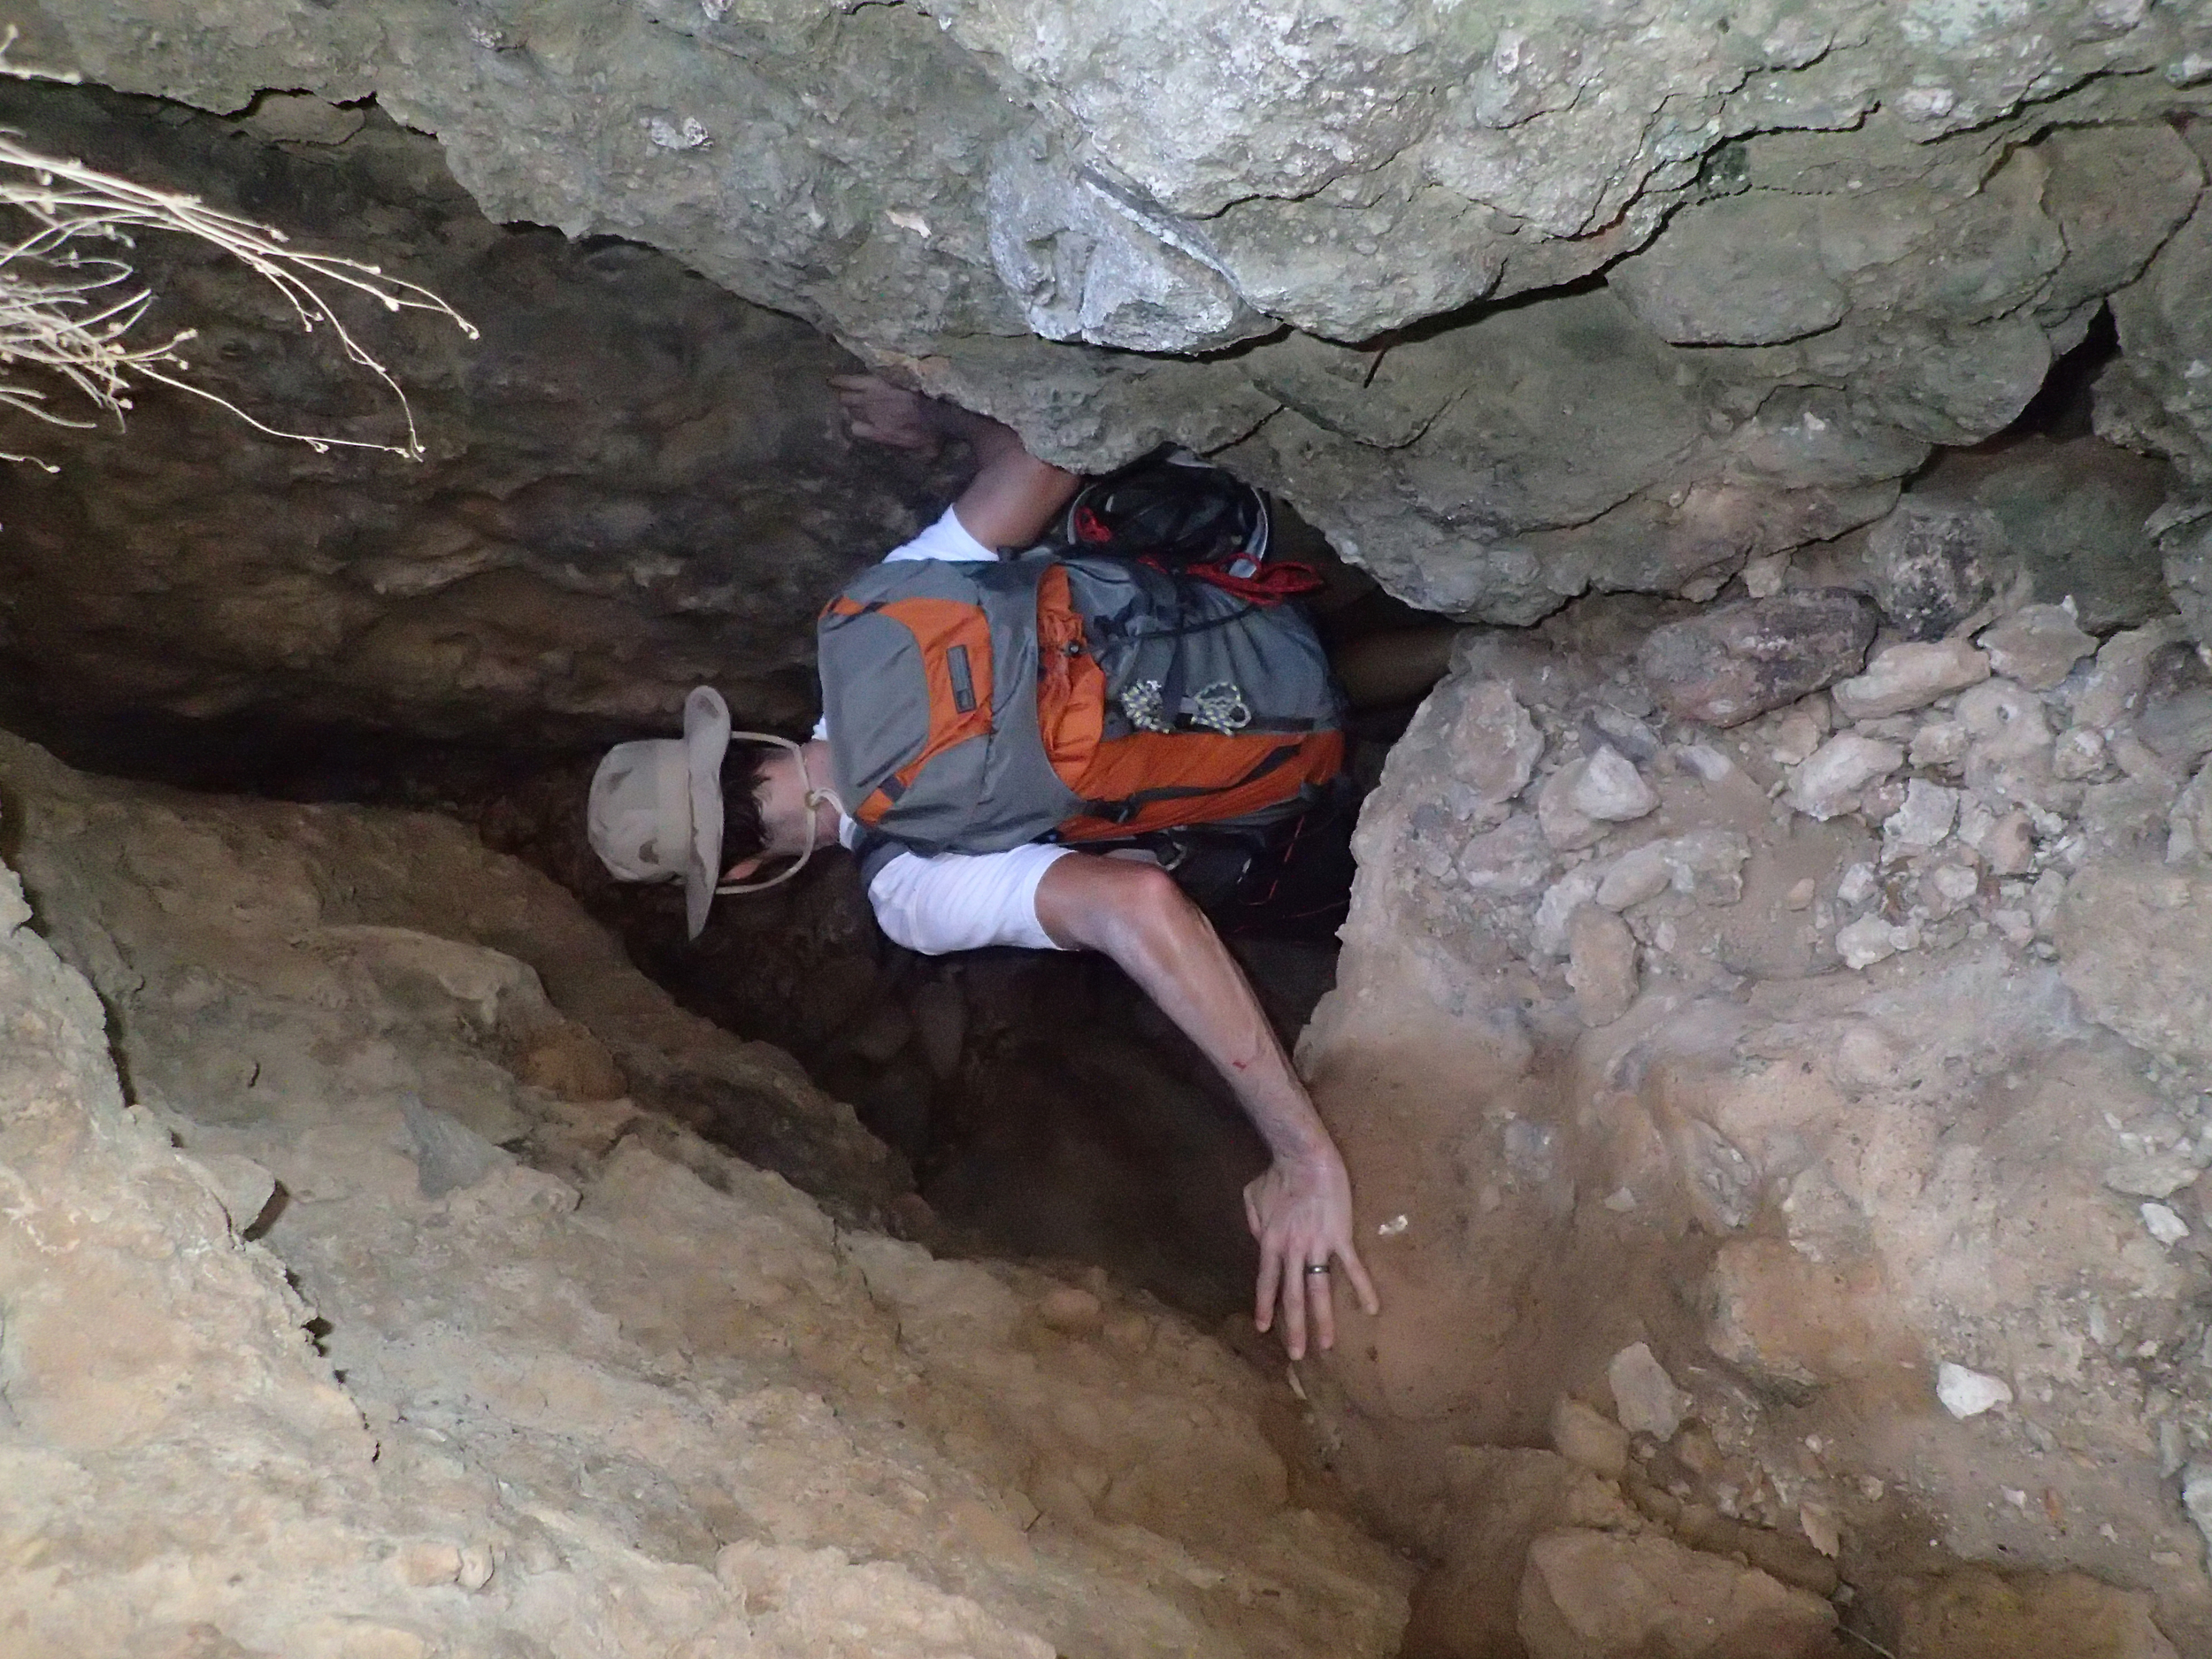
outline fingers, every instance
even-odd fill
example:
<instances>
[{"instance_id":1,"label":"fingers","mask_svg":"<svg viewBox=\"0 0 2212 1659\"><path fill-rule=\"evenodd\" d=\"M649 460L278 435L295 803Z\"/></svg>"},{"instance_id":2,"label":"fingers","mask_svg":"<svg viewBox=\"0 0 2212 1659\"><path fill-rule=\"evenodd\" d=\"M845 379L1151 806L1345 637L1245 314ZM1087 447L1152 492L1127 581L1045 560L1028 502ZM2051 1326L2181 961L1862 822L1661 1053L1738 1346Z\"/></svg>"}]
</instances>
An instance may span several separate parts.
<instances>
[{"instance_id":1,"label":"fingers","mask_svg":"<svg viewBox=\"0 0 2212 1659\"><path fill-rule=\"evenodd\" d=\"M1263 1237L1261 1240L1261 1261L1256 1287L1255 1322L1258 1331L1263 1333L1271 1329L1276 1301L1284 1274L1285 1263L1279 1243L1272 1244ZM1285 1300L1287 1306L1294 1300L1286 1294Z\"/></svg>"},{"instance_id":2,"label":"fingers","mask_svg":"<svg viewBox=\"0 0 2212 1659\"><path fill-rule=\"evenodd\" d=\"M1333 1274L1328 1272L1314 1273L1302 1273L1311 1310L1311 1321L1317 1346L1324 1351L1333 1348L1334 1340L1333 1295Z\"/></svg>"},{"instance_id":3,"label":"fingers","mask_svg":"<svg viewBox=\"0 0 2212 1659\"><path fill-rule=\"evenodd\" d=\"M1338 1256L1351 1280L1363 1312L1371 1317L1380 1312L1379 1299L1365 1270L1353 1246L1347 1240L1339 1247Z\"/></svg>"},{"instance_id":4,"label":"fingers","mask_svg":"<svg viewBox=\"0 0 2212 1659\"><path fill-rule=\"evenodd\" d=\"M1294 1360L1303 1358L1306 1350L1308 1282L1325 1279L1325 1275L1309 1275L1304 1272L1302 1262L1286 1259L1282 1263L1283 1279L1280 1296L1284 1320L1284 1340L1289 1357Z\"/></svg>"}]
</instances>

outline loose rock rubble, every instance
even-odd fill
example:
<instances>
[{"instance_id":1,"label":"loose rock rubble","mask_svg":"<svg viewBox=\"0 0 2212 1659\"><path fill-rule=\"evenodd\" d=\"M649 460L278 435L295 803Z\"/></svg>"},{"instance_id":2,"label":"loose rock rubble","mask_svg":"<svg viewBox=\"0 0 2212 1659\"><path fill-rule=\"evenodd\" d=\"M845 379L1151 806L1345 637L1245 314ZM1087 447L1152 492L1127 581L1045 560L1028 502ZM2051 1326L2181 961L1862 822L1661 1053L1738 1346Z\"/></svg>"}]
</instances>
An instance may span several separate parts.
<instances>
[{"instance_id":1,"label":"loose rock rubble","mask_svg":"<svg viewBox=\"0 0 2212 1659\"><path fill-rule=\"evenodd\" d=\"M2055 1609L2034 1653L2091 1651L2092 1617L2141 1634L2130 1654L2212 1649L2212 1578L2178 1477L2212 1461L2212 1338L2201 1172L2212 1165L2211 676L2168 618L2091 639L2068 607L1992 595L1978 518L1924 515L1897 534L1892 597L1907 618L1871 642L1810 631L1797 661L1778 633L1756 677L1795 694L1766 705L1743 669L1748 600L1649 631L1600 604L1531 635L1471 634L1391 761L1357 833L1362 872L1339 979L1299 1051L1371 1206L1466 1216L1464 1233L1379 1241L1371 1256L1385 1296L1418 1294L1420 1317L1338 1358L1337 1429L1363 1490L1454 1563L1417 1598L1415 1632L1438 1631L1439 1597L1472 1606L1479 1560L1521 1585L1516 1637L1529 1652L1666 1652L1657 1583L1701 1583L1670 1549L1739 1553L1784 1586L1856 1586L1853 1628L1916 1653L1994 1651L2006 1624L1978 1580L1896 1565L1929 1544L2021 1572L2012 1602ZM1592 1535L1540 1516L1506 1545L1425 1522L1401 1438L1425 1421L1462 1445L1546 1437L1589 1479L1613 1481L1636 1522ZM1572 1575L1645 1586L1618 1630L1545 1599ZM1452 779L1463 764L1525 787L1467 812ZM1598 1402L1630 1443L1618 1465L1584 1401ZM1485 1653L1433 1633L1409 1654ZM1449 1117L1419 1106L1451 1077ZM1588 810L1597 775L1615 817Z\"/></svg>"}]
</instances>

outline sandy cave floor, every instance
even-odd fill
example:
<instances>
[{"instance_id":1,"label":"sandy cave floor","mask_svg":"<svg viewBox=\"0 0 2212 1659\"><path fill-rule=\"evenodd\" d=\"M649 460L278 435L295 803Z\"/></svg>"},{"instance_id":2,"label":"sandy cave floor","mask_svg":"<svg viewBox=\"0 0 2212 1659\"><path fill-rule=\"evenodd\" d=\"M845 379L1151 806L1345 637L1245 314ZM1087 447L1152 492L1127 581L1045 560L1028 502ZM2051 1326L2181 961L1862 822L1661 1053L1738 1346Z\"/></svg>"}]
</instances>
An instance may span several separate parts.
<instances>
[{"instance_id":1,"label":"sandy cave floor","mask_svg":"<svg viewBox=\"0 0 2212 1659\"><path fill-rule=\"evenodd\" d=\"M849 1225L640 1102L659 1091L824 1124L811 1148L867 1193L872 1143L787 1064L673 1010L552 887L439 819L192 798L88 780L4 739L9 847L41 926L98 987L130 1084L127 1106L102 1052L99 1007L13 910L4 956L14 1019L2 1148L15 1192L0 1259L6 1320L0 1625L15 1654L1386 1654L1396 1642L1410 1570L1356 1528L1302 1458L1285 1391L1149 1300L1019 1269L935 1262L917 1247ZM612 981L589 1013L559 994Z\"/></svg>"}]
</instances>

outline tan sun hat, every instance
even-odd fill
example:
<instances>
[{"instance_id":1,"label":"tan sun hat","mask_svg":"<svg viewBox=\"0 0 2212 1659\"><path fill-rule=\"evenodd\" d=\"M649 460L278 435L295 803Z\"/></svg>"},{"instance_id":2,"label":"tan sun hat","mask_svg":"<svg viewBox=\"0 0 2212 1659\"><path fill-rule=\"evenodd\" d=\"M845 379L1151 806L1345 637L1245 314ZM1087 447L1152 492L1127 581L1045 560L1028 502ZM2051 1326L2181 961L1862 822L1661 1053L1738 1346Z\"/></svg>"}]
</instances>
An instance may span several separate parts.
<instances>
[{"instance_id":1,"label":"tan sun hat","mask_svg":"<svg viewBox=\"0 0 2212 1659\"><path fill-rule=\"evenodd\" d=\"M688 934L695 940L704 926L719 874L724 818L720 770L732 734L730 711L719 693L703 685L687 696L681 739L638 740L615 746L603 759L593 779L588 799L588 836L594 850L617 879L634 881L683 880Z\"/></svg>"}]
</instances>

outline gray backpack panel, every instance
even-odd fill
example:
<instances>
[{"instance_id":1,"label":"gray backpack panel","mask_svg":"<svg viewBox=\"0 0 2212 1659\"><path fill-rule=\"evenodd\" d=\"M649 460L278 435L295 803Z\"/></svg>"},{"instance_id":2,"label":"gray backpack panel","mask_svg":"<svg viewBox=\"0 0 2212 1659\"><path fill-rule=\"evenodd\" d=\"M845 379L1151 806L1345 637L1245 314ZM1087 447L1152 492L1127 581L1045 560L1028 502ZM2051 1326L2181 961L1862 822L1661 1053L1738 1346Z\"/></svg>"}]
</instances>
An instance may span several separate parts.
<instances>
[{"instance_id":1,"label":"gray backpack panel","mask_svg":"<svg viewBox=\"0 0 2212 1659\"><path fill-rule=\"evenodd\" d=\"M1036 585L1048 559L1034 557L1008 562L901 560L870 567L846 585L841 597L863 608L858 615L826 611L818 628L819 668L834 774L842 801L855 815L879 788L895 798L879 829L917 852L999 850L1040 839L1074 810L1078 801L1052 771L1040 738L1037 712ZM932 738L933 708L923 650L900 617L901 601L940 601L979 610L989 637L989 662L963 660L953 683L979 694L988 672L989 730L940 750L903 789L895 778L921 755ZM941 701L934 716L941 724L949 713Z\"/></svg>"}]
</instances>

